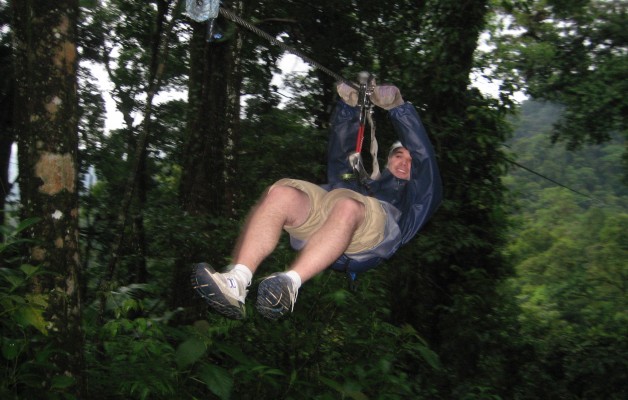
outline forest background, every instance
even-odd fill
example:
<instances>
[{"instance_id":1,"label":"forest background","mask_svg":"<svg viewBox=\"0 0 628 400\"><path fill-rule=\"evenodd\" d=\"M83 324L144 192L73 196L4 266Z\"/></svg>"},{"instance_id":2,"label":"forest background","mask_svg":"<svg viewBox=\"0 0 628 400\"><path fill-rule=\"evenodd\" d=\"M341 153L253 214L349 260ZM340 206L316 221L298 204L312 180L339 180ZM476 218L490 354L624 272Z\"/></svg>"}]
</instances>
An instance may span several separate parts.
<instances>
[{"instance_id":1,"label":"forest background","mask_svg":"<svg viewBox=\"0 0 628 400\"><path fill-rule=\"evenodd\" d=\"M0 185L4 209L0 226L1 398L16 399L623 399L628 396L627 290L628 240L626 131L628 70L626 1L547 0L301 1L222 1L221 6L349 80L364 69L401 88L404 98L416 106L435 145L446 197L434 218L418 236L381 267L360 276L357 290L349 291L345 274L328 271L302 287L293 316L271 324L249 309L246 321L230 321L209 312L191 290L188 272L195 261L224 266L247 211L267 185L284 176L324 182L327 124L335 99L335 77L319 68L284 78L285 89L271 83L284 50L222 15L215 21L222 36L208 42L206 25L185 17L182 0L60 0L53 2L0 0ZM105 130L105 105L93 69L105 70L123 126ZM294 256L285 238L261 268L266 273L282 270ZM377 133L383 148L395 140L385 114L376 110ZM472 75L499 84L498 96L487 96L472 85ZM18 180L9 179L10 152L17 144ZM531 99L520 105L512 99L521 91ZM170 92L186 93L183 99L165 96Z\"/></svg>"}]
</instances>

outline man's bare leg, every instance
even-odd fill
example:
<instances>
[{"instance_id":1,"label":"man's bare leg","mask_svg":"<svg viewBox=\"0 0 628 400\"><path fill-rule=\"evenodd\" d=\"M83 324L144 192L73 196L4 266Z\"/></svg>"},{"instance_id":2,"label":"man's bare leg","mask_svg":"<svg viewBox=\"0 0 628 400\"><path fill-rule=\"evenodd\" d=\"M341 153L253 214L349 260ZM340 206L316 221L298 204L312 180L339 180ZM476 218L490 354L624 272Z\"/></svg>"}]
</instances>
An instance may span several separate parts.
<instances>
[{"instance_id":1,"label":"man's bare leg","mask_svg":"<svg viewBox=\"0 0 628 400\"><path fill-rule=\"evenodd\" d=\"M288 186L275 186L263 196L258 205L252 210L234 251L233 267L228 273L217 273L208 265L198 264L195 276L195 289L216 311L230 318L240 319L245 317L244 303L247 292L246 288L259 265L275 248L284 226L301 226L306 220L310 211L310 200L304 192ZM365 218L365 205L348 197L337 201L320 228L311 236L288 272L283 274L274 274L261 282L258 291L257 308L266 318L277 319L292 311L299 286L328 267L345 252L354 234Z\"/></svg>"},{"instance_id":2,"label":"man's bare leg","mask_svg":"<svg viewBox=\"0 0 628 400\"><path fill-rule=\"evenodd\" d=\"M244 303L253 274L264 258L274 250L284 226L297 226L305 222L309 213L310 203L308 196L300 190L285 186L275 186L264 195L258 204L251 212L234 251L233 264L229 270L223 273L216 272L210 265L203 263L197 264L192 280L197 293L217 312L229 318L240 319L245 317Z\"/></svg>"},{"instance_id":3,"label":"man's bare leg","mask_svg":"<svg viewBox=\"0 0 628 400\"><path fill-rule=\"evenodd\" d=\"M257 310L265 317L273 320L283 317L292 311L296 300L298 289L301 284L324 270L341 256L347 249L355 232L365 219L365 206L361 203L349 198L345 198L337 201L323 224L309 239L287 273L274 274L263 280L258 287Z\"/></svg>"},{"instance_id":4,"label":"man's bare leg","mask_svg":"<svg viewBox=\"0 0 628 400\"><path fill-rule=\"evenodd\" d=\"M305 193L295 188L287 186L275 186L265 194L258 204L251 212L238 240L233 256L233 263L245 265L254 273L260 264L275 248L278 242L284 226L298 226L304 223L308 216L310 208L310 200Z\"/></svg>"},{"instance_id":5,"label":"man's bare leg","mask_svg":"<svg viewBox=\"0 0 628 400\"><path fill-rule=\"evenodd\" d=\"M289 269L299 274L303 283L323 271L343 255L350 243L355 232L365 220L365 205L348 197L337 201L325 222L311 237Z\"/></svg>"}]
</instances>

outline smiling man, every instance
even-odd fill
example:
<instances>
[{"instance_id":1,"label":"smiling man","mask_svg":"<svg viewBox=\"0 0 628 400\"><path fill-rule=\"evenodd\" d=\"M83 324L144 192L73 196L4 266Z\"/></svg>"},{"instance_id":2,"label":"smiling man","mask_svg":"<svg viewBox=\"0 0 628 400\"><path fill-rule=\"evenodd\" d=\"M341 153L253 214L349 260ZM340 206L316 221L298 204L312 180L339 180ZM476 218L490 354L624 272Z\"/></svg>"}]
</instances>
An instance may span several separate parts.
<instances>
[{"instance_id":1,"label":"smiling man","mask_svg":"<svg viewBox=\"0 0 628 400\"><path fill-rule=\"evenodd\" d=\"M394 86L376 86L371 96L372 103L388 111L388 115L399 137L388 153L387 166L377 179L355 179L349 157L354 153L359 123L358 93L346 84L339 84L337 90L341 97L332 116L328 150L328 183L323 185L292 179L282 179L271 186L251 212L232 255L232 263L220 274L204 263L196 265L192 280L194 288L215 311L230 318L240 319L245 317L245 298L254 273L263 260L273 251L284 229L290 235L291 245L300 253L287 271L270 275L259 284L256 308L264 316L270 319L278 319L293 310L299 288L306 281L328 268L350 272L362 272L372 268L393 255L400 246L408 242L432 216L442 199L442 185L434 151L414 106L403 101L398 89Z\"/></svg>"},{"instance_id":2,"label":"smiling man","mask_svg":"<svg viewBox=\"0 0 628 400\"><path fill-rule=\"evenodd\" d=\"M401 142L396 142L391 148L388 161L388 168L394 176L400 179L409 180L410 178L410 170L412 159L409 151L402 146Z\"/></svg>"}]
</instances>

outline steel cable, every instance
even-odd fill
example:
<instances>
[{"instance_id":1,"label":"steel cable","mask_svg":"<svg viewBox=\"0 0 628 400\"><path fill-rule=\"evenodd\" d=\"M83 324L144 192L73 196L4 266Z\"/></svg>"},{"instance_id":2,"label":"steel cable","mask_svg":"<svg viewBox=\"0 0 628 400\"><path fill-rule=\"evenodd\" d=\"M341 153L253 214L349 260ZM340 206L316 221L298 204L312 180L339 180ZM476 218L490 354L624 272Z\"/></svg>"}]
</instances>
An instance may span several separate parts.
<instances>
[{"instance_id":1,"label":"steel cable","mask_svg":"<svg viewBox=\"0 0 628 400\"><path fill-rule=\"evenodd\" d=\"M298 50L297 50L278 40L274 37L244 20L230 11L220 6L220 14L226 18L244 27L267 40L274 45L275 45L290 53L299 57L312 66L317 68L335 79L348 85L357 90L360 88L354 83L340 75L334 72L317 62Z\"/></svg>"}]
</instances>

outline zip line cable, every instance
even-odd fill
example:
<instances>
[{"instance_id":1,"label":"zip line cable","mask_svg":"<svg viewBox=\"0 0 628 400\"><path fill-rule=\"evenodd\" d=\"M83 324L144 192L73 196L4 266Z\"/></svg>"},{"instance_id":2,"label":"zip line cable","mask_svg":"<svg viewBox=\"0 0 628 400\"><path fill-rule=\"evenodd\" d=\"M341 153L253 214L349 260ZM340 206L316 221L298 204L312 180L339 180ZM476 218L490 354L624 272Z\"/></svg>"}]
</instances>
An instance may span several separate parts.
<instances>
[{"instance_id":1,"label":"zip line cable","mask_svg":"<svg viewBox=\"0 0 628 400\"><path fill-rule=\"evenodd\" d=\"M554 184L558 186L568 190L574 193L600 203L605 204L604 202L589 195L585 194L570 187L561 183L538 172L504 156L504 159L508 162L528 172L533 174Z\"/></svg>"},{"instance_id":2,"label":"zip line cable","mask_svg":"<svg viewBox=\"0 0 628 400\"><path fill-rule=\"evenodd\" d=\"M267 40L272 44L275 45L288 52L299 57L309 64L317 68L335 79L348 85L357 90L359 90L359 86L327 68L309 57L303 53L291 47L241 18L223 7L220 7L219 12L222 15L226 18L248 29L254 33Z\"/></svg>"},{"instance_id":3,"label":"zip line cable","mask_svg":"<svg viewBox=\"0 0 628 400\"><path fill-rule=\"evenodd\" d=\"M273 44L290 53L299 57L304 61L339 81L341 81L359 91L359 86L327 68L309 57L303 53L278 40L272 36L231 12L223 7L219 7L219 13L231 21L244 27ZM526 171L542 178L558 186L568 190L574 193L600 203L604 204L604 202L589 195L585 194L546 176L531 169L519 163L504 156L506 161Z\"/></svg>"}]
</instances>

